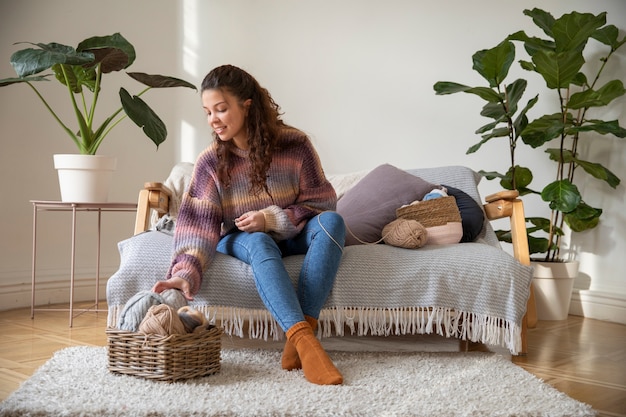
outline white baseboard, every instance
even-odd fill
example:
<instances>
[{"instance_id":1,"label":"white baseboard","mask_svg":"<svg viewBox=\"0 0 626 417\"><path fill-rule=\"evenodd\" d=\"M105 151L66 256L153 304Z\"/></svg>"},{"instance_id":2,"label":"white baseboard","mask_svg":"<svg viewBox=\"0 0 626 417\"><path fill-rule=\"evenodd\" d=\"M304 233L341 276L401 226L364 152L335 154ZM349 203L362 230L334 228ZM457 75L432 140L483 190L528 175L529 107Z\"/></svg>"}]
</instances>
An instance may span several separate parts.
<instances>
[{"instance_id":1,"label":"white baseboard","mask_svg":"<svg viewBox=\"0 0 626 417\"><path fill-rule=\"evenodd\" d=\"M569 314L605 321L608 321L622 324L626 324L626 295L608 293L589 290L584 290L574 289L573 291L570 305Z\"/></svg>"},{"instance_id":2,"label":"white baseboard","mask_svg":"<svg viewBox=\"0 0 626 417\"><path fill-rule=\"evenodd\" d=\"M53 279L45 280L42 276L42 279L37 281L35 295L35 305L40 307L55 304L60 304L69 303L70 297L70 290L69 279ZM4 283L0 284L0 311L22 308L31 306L31 282L25 283ZM96 291L95 278L76 278L74 285L74 302L91 301L95 301L96 295ZM106 300L106 284L110 274L103 274L99 280L98 292L100 300Z\"/></svg>"}]
</instances>

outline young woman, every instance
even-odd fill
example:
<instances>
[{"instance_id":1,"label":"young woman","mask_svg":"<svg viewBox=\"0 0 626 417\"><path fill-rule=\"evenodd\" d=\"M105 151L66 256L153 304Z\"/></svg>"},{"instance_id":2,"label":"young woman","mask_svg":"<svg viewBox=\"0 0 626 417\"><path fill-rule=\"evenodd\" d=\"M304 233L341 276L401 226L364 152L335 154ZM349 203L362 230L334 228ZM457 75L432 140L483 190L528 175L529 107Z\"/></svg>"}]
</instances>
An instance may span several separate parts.
<instances>
[{"instance_id":1,"label":"young woman","mask_svg":"<svg viewBox=\"0 0 626 417\"><path fill-rule=\"evenodd\" d=\"M345 239L345 226L343 220L336 212L336 193L324 174L319 158L310 141L304 133L282 122L278 105L250 74L234 66L227 65L215 68L203 80L201 88L202 104L215 140L198 158L190 185L182 200L175 231L173 260L166 280L157 282L152 291L159 292L169 288L179 288L189 300L200 290L203 273L214 257L216 251L233 256L251 265L258 293L267 308L287 335L281 366L288 370L301 368L309 381L320 385L341 384L344 380L314 334L320 312L332 288L341 258ZM306 254L295 289L285 268L282 257L294 254Z\"/></svg>"}]
</instances>

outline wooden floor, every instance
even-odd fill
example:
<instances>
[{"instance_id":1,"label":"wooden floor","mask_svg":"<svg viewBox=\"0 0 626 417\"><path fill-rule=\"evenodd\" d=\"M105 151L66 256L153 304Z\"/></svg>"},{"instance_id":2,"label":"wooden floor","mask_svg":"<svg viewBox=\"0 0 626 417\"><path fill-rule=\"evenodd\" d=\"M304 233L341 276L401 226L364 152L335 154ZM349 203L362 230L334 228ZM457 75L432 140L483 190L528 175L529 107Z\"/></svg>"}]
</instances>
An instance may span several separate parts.
<instances>
[{"instance_id":1,"label":"wooden floor","mask_svg":"<svg viewBox=\"0 0 626 417\"><path fill-rule=\"evenodd\" d=\"M598 411L600 416L626 416L626 326L578 317L570 316L568 320L556 322L540 321L537 328L529 330L529 354L524 357L512 357L513 361L525 369L573 398L591 405ZM37 312L34 319L30 319L30 308L0 312L0 401L5 399L57 350L70 346L82 345L105 346L106 313L87 313L75 318L73 328L68 328L68 315L64 312ZM456 342L430 336L370 338L349 337L324 339L324 344L328 350L379 350L400 351L415 350L415 338L419 338L419 344L427 350L436 345L455 343L451 348L456 349ZM281 347L282 342L269 342L245 340L225 337L223 344L225 348L260 346L271 348ZM497 353L508 356L508 352L497 349ZM485 349L479 345L471 349Z\"/></svg>"}]
</instances>

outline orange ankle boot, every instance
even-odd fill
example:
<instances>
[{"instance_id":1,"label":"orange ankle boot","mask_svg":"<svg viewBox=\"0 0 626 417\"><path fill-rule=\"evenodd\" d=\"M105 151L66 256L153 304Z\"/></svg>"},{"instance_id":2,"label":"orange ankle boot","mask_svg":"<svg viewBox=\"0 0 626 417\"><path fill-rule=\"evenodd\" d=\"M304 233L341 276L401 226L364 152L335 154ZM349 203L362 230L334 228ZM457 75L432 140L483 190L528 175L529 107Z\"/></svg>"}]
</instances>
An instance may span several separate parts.
<instances>
[{"instance_id":1,"label":"orange ankle boot","mask_svg":"<svg viewBox=\"0 0 626 417\"><path fill-rule=\"evenodd\" d=\"M282 368L289 371L302 368L302 365L296 349L294 345L288 340L285 343L281 361ZM305 319L310 325L315 334L318 324L318 320L312 317L305 315Z\"/></svg>"},{"instance_id":2,"label":"orange ankle boot","mask_svg":"<svg viewBox=\"0 0 626 417\"><path fill-rule=\"evenodd\" d=\"M306 321L297 323L286 331L288 340L294 345L296 349L301 362L304 375L309 382L321 385L337 385L343 383L343 377L334 365L329 357L314 334L311 325Z\"/></svg>"}]
</instances>

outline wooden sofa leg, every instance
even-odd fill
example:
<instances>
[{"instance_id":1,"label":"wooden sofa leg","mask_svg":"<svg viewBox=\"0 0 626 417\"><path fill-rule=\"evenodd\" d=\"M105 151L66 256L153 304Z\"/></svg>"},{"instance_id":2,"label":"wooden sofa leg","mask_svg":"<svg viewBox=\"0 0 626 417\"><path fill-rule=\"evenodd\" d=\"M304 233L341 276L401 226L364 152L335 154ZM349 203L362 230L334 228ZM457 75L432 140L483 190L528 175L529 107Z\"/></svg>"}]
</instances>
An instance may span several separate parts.
<instances>
[{"instance_id":1,"label":"wooden sofa leg","mask_svg":"<svg viewBox=\"0 0 626 417\"><path fill-rule=\"evenodd\" d=\"M467 340L459 340L459 351L462 352L468 352L469 350L469 341Z\"/></svg>"},{"instance_id":2,"label":"wooden sofa leg","mask_svg":"<svg viewBox=\"0 0 626 417\"><path fill-rule=\"evenodd\" d=\"M518 356L526 356L528 352L528 342L527 338L528 330L528 314L527 314L523 317L522 321L521 338L521 350L518 354Z\"/></svg>"},{"instance_id":3,"label":"wooden sofa leg","mask_svg":"<svg viewBox=\"0 0 626 417\"><path fill-rule=\"evenodd\" d=\"M530 289L530 293L527 305L527 319L528 323L527 324L528 328L535 328L537 324L538 319L536 311L535 297L534 293L534 289L531 283Z\"/></svg>"}]
</instances>

